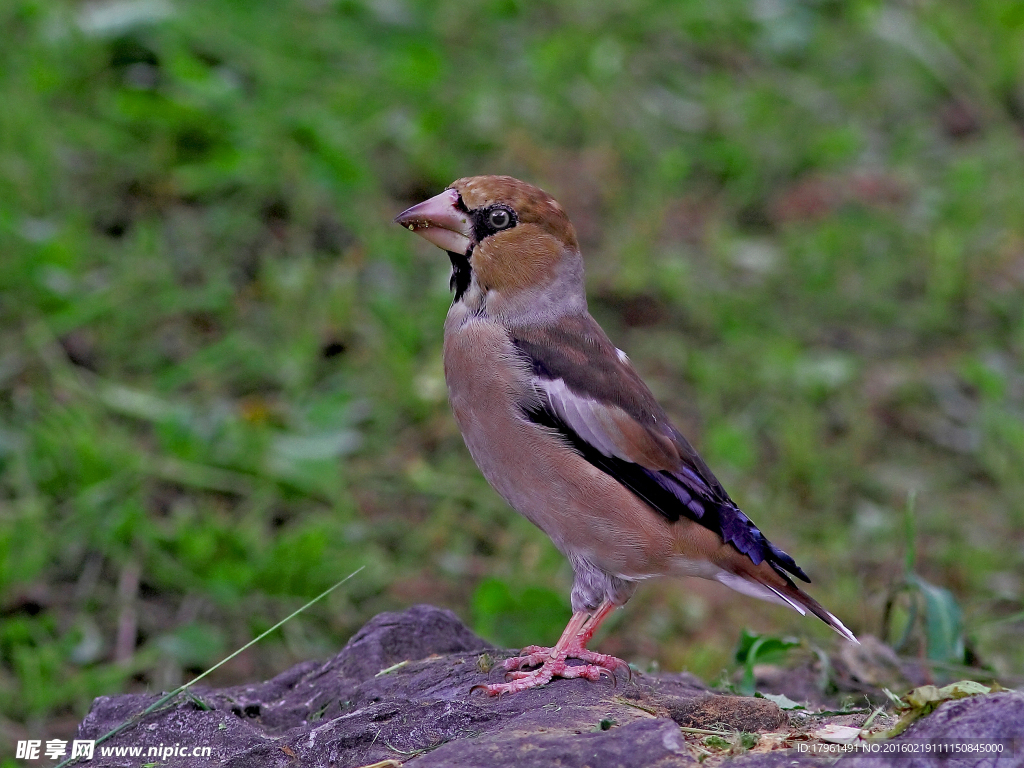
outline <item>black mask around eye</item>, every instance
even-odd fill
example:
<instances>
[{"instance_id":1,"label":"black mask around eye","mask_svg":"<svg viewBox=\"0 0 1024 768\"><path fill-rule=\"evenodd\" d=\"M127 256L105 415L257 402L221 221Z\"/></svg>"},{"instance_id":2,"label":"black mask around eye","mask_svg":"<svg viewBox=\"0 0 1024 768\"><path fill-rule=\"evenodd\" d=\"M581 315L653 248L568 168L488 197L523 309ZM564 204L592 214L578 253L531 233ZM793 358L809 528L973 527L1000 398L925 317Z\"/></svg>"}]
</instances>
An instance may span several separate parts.
<instances>
[{"instance_id":1,"label":"black mask around eye","mask_svg":"<svg viewBox=\"0 0 1024 768\"><path fill-rule=\"evenodd\" d=\"M475 239L479 243L485 238L503 230L514 227L518 222L518 217L513 209L503 204L497 204L471 212Z\"/></svg>"}]
</instances>

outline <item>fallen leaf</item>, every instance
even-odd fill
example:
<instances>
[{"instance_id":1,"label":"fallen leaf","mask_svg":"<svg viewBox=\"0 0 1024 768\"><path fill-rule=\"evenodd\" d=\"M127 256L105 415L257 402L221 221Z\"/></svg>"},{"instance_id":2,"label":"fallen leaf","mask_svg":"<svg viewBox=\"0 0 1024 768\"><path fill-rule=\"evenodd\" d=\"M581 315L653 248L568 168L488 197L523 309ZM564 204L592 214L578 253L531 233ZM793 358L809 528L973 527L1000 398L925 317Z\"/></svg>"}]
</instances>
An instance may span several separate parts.
<instances>
[{"instance_id":1,"label":"fallen leaf","mask_svg":"<svg viewBox=\"0 0 1024 768\"><path fill-rule=\"evenodd\" d=\"M840 744L845 744L854 742L860 737L861 729L854 727L836 725L828 725L814 732L813 736L823 741Z\"/></svg>"},{"instance_id":2,"label":"fallen leaf","mask_svg":"<svg viewBox=\"0 0 1024 768\"><path fill-rule=\"evenodd\" d=\"M774 695L758 693L757 696L773 702L783 710L799 710L806 709L805 705L790 699L783 694Z\"/></svg>"},{"instance_id":3,"label":"fallen leaf","mask_svg":"<svg viewBox=\"0 0 1024 768\"><path fill-rule=\"evenodd\" d=\"M987 694L1000 689L995 686L989 687L975 681L965 680L939 688L933 685L926 685L913 689L902 698L898 707L903 713L896 725L886 733L886 737L892 737L900 734L916 720L929 714L944 702L979 695Z\"/></svg>"}]
</instances>

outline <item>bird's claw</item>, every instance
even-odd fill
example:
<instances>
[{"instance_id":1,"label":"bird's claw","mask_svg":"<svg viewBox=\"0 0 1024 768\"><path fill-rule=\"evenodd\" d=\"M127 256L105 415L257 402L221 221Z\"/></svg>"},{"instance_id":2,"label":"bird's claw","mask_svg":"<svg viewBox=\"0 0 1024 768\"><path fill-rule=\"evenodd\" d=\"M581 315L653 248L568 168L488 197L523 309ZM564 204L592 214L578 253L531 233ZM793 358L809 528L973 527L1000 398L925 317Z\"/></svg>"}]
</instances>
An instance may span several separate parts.
<instances>
[{"instance_id":1,"label":"bird's claw","mask_svg":"<svg viewBox=\"0 0 1024 768\"><path fill-rule=\"evenodd\" d=\"M513 671L521 670L525 667L540 666L546 661L551 658L556 658L556 649L537 646L529 646L523 649L520 655L504 660L503 666L506 670Z\"/></svg>"},{"instance_id":2,"label":"bird's claw","mask_svg":"<svg viewBox=\"0 0 1024 768\"><path fill-rule=\"evenodd\" d=\"M498 696L504 693L512 693L544 685L555 677L568 678L583 678L595 683L606 677L617 687L618 683L617 670L624 667L631 676L631 670L625 662L612 656L597 654L581 649L580 652L560 653L556 656L545 653L543 661L521 657L505 661L506 670L503 683L486 685L482 684L473 687L470 693L479 689L492 696ZM584 664L568 665L567 659L583 657ZM540 664L536 670L524 671L514 667ZM540 649L549 653L552 649Z\"/></svg>"}]
</instances>

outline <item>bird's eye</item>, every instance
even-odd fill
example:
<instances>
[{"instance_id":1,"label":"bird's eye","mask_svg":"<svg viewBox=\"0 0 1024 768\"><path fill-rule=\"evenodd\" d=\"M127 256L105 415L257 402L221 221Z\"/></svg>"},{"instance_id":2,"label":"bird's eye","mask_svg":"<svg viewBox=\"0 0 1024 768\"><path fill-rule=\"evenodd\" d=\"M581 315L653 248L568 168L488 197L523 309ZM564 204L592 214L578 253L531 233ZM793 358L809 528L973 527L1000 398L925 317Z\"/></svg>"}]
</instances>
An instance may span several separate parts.
<instances>
[{"instance_id":1,"label":"bird's eye","mask_svg":"<svg viewBox=\"0 0 1024 768\"><path fill-rule=\"evenodd\" d=\"M494 229L499 230L506 228L511 224L511 216L507 210L500 208L496 208L489 213L488 218L489 223Z\"/></svg>"}]
</instances>

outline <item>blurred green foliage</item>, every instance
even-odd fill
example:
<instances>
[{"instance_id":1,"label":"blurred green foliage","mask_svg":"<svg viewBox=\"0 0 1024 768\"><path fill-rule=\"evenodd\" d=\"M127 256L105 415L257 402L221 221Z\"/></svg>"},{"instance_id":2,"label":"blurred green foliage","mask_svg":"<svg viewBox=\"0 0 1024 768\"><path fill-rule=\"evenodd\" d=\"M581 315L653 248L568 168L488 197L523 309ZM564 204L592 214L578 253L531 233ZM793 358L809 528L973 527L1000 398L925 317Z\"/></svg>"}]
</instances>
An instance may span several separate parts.
<instances>
[{"instance_id":1,"label":"blurred green foliage","mask_svg":"<svg viewBox=\"0 0 1024 768\"><path fill-rule=\"evenodd\" d=\"M916 532L915 509L916 493L910 493L904 514L906 546L903 578L893 584L883 609L881 637L897 652L907 654L911 652L912 641L916 641L918 657L925 657L934 662L958 665L967 662L962 609L950 590L931 584L916 573Z\"/></svg>"},{"instance_id":2,"label":"blurred green foliage","mask_svg":"<svg viewBox=\"0 0 1024 768\"><path fill-rule=\"evenodd\" d=\"M302 658L331 653L373 613L423 600L453 607L497 643L549 642L559 634L572 573L542 535L506 508L475 470L447 411L440 361L441 325L449 300L445 256L390 224L395 213L466 174L512 173L547 187L571 212L587 257L591 308L751 517L815 578L813 593L857 632L878 632L887 588L900 577L899 515L909 491L918 491L918 573L958 598L972 655L1005 676L1023 673L1024 523L1024 5L1017 1L657 0L528 3L517 0L126 0L122 2L11 0L0 5L0 636L0 738L66 736L96 695L133 687L169 688L227 648L236 647L360 564L368 569L325 603L225 670L223 681L265 677ZM601 640L602 651L713 675L727 663L740 626L826 638L825 626L701 583L646 584Z\"/></svg>"},{"instance_id":3,"label":"blurred green foliage","mask_svg":"<svg viewBox=\"0 0 1024 768\"><path fill-rule=\"evenodd\" d=\"M483 579L474 592L472 599L472 618L475 629L484 636L500 638L511 647L524 647L530 645L554 645L571 611L567 597L549 588L533 586L522 588L492 577Z\"/></svg>"},{"instance_id":4,"label":"blurred green foliage","mask_svg":"<svg viewBox=\"0 0 1024 768\"><path fill-rule=\"evenodd\" d=\"M756 689L755 665L759 663L773 663L782 661L790 650L800 646L800 640L790 637L777 637L755 633L745 629L741 631L738 643L734 653L734 660L742 666L743 671L739 689L740 693L747 696L754 696Z\"/></svg>"}]
</instances>

